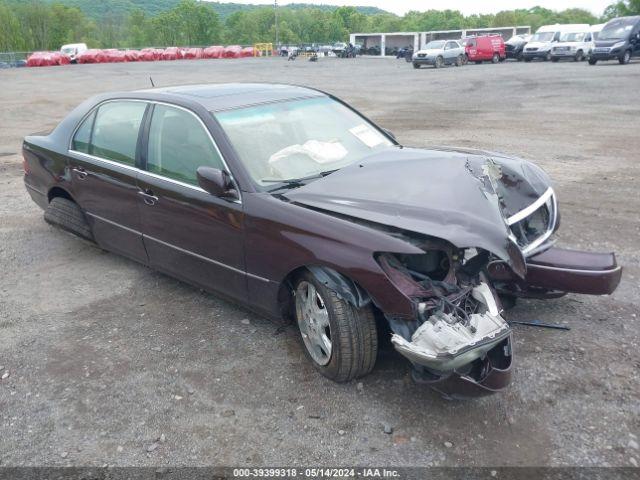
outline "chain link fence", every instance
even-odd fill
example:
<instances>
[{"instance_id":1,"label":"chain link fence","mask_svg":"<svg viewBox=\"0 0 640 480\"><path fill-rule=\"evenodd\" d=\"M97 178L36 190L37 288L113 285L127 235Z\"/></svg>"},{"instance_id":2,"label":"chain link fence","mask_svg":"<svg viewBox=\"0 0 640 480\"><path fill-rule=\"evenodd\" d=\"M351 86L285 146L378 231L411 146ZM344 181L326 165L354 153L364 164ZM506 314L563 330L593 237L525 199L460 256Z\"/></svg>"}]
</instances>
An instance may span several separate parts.
<instances>
[{"instance_id":1,"label":"chain link fence","mask_svg":"<svg viewBox=\"0 0 640 480\"><path fill-rule=\"evenodd\" d=\"M26 65L26 60L32 52L0 52L0 69L23 67L27 66Z\"/></svg>"}]
</instances>

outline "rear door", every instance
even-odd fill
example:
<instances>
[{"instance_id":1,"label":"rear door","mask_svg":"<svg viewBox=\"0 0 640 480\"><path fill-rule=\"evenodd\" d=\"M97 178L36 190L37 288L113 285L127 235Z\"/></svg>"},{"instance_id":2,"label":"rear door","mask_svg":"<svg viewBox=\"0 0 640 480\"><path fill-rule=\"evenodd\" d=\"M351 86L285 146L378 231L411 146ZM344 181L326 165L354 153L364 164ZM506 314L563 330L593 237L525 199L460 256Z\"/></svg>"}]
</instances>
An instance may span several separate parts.
<instances>
[{"instance_id":1,"label":"rear door","mask_svg":"<svg viewBox=\"0 0 640 480\"><path fill-rule=\"evenodd\" d=\"M444 55L445 61L448 63L452 63L459 54L459 45L455 42L449 41L445 44Z\"/></svg>"},{"instance_id":2,"label":"rear door","mask_svg":"<svg viewBox=\"0 0 640 480\"><path fill-rule=\"evenodd\" d=\"M151 266L209 290L214 290L244 302L247 298L244 255L243 211L241 202L227 200L211 195L198 186L196 170L199 166L208 166L229 171L207 128L194 112L177 106L155 103L145 128L144 171L140 172L138 180L140 190L138 207L141 213L143 237Z\"/></svg>"},{"instance_id":3,"label":"rear door","mask_svg":"<svg viewBox=\"0 0 640 480\"><path fill-rule=\"evenodd\" d=\"M69 152L69 162L74 199L86 213L97 243L105 249L117 252L146 264L147 257L142 240L141 226L138 208L139 196L136 181L137 171L136 162L140 152L141 126L149 103L143 101L127 100L115 100L102 103L84 119L74 134Z\"/></svg>"}]
</instances>

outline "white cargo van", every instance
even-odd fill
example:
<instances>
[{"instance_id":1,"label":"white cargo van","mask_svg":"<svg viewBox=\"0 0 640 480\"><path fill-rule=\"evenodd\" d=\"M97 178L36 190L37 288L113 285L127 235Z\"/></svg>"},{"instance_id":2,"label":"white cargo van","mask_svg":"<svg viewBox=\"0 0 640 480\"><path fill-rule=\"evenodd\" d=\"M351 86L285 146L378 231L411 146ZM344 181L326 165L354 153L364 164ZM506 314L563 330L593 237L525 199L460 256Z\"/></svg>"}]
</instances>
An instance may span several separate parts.
<instances>
[{"instance_id":1,"label":"white cargo van","mask_svg":"<svg viewBox=\"0 0 640 480\"><path fill-rule=\"evenodd\" d=\"M69 57L71 63L76 63L76 59L79 54L87 50L87 45L84 43L78 43L74 44L69 44L61 46L61 53Z\"/></svg>"},{"instance_id":2,"label":"white cargo van","mask_svg":"<svg viewBox=\"0 0 640 480\"><path fill-rule=\"evenodd\" d=\"M551 60L551 48L559 41L562 34L572 32L588 32L590 27L588 24L556 24L554 25L548 25L540 27L532 37L524 48L522 56L525 62L529 62L535 58L540 58L544 60Z\"/></svg>"},{"instance_id":3,"label":"white cargo van","mask_svg":"<svg viewBox=\"0 0 640 480\"><path fill-rule=\"evenodd\" d=\"M581 61L590 57L591 52L595 45L595 41L604 24L598 24L590 27L588 31L574 32L565 32L561 34L559 42L554 45L551 50L551 60L556 62L562 59L571 59L574 61Z\"/></svg>"}]
</instances>

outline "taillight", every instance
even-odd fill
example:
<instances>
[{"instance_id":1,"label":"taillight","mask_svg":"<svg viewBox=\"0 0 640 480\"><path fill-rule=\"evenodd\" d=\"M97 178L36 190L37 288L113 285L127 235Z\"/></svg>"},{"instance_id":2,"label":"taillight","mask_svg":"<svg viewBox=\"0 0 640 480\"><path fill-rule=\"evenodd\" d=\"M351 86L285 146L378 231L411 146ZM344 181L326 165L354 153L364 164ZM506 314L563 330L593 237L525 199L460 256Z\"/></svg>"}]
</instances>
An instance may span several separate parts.
<instances>
[{"instance_id":1,"label":"taillight","mask_svg":"<svg viewBox=\"0 0 640 480\"><path fill-rule=\"evenodd\" d=\"M29 175L31 173L27 158L25 153L23 151L23 168L25 175Z\"/></svg>"}]
</instances>

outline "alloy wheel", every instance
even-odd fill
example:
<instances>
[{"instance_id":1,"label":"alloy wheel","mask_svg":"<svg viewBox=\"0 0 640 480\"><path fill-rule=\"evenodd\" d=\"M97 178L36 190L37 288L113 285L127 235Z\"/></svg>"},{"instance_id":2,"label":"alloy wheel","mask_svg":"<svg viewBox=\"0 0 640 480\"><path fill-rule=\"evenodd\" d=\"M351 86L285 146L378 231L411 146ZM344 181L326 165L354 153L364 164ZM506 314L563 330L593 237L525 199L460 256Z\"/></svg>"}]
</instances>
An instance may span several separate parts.
<instances>
[{"instance_id":1,"label":"alloy wheel","mask_svg":"<svg viewBox=\"0 0 640 480\"><path fill-rule=\"evenodd\" d=\"M298 324L305 346L313 360L320 365L325 365L329 363L332 351L331 330L329 319L329 314L324 300L314 285L306 281L301 281L297 288L295 296L296 312L296 316Z\"/></svg>"}]
</instances>

